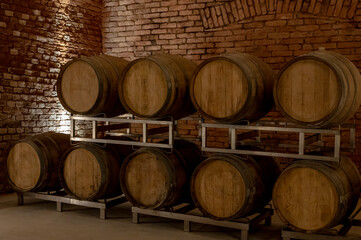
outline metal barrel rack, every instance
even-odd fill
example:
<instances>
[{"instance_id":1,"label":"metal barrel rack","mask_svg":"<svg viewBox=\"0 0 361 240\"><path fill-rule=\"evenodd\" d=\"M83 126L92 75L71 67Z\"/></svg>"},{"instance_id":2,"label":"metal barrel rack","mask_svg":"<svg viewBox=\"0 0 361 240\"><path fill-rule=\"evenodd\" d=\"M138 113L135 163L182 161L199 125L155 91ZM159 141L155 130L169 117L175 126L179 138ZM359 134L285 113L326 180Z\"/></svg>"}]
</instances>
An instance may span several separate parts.
<instances>
[{"instance_id":1,"label":"metal barrel rack","mask_svg":"<svg viewBox=\"0 0 361 240\"><path fill-rule=\"evenodd\" d=\"M65 191L61 191L57 192L39 192L35 193L33 192L29 192L17 193L18 201L18 205L20 206L24 205L24 199L25 197L50 201L56 202L56 210L61 213L64 209L64 204L68 204L87 207L91 208L95 208L99 209L100 213L100 219L106 219L107 208L108 209L116 205L121 204L128 201L127 200L124 195L109 199L103 199L96 201L88 201L75 199L71 197L66 195Z\"/></svg>"},{"instance_id":2,"label":"metal barrel rack","mask_svg":"<svg viewBox=\"0 0 361 240\"><path fill-rule=\"evenodd\" d=\"M107 118L99 117L77 116L71 116L71 142L89 142L103 144L117 144L137 146L167 148L172 148L173 146L174 120L144 120L129 118ZM78 121L91 122L92 126L91 130L93 135L90 137L83 137L77 136L75 126ZM99 138L98 133L103 132L105 136L111 136L115 137L122 136L136 137L140 138L140 141L130 141L115 139ZM153 138L162 133L162 138L168 140L168 143L160 143L148 142L148 138ZM142 134L135 134L131 132L131 124L142 124ZM125 130L125 133L116 132L118 133L110 132L113 130ZM151 128L152 125L159 125L162 127ZM167 133L167 138L163 135ZM102 126L98 125L102 124Z\"/></svg>"},{"instance_id":3,"label":"metal barrel rack","mask_svg":"<svg viewBox=\"0 0 361 240\"><path fill-rule=\"evenodd\" d=\"M288 122L260 121L251 125L247 122L237 125L201 122L201 139L202 137L201 149L203 152L216 153L224 153L246 155L268 156L295 159L303 159L307 160L340 162L340 151L353 152L355 148L355 124L345 124L333 129L323 129L300 127ZM299 239L312 240L352 240L356 239L361 240L361 237L344 236L349 231L352 226L361 226L361 220L350 220L342 227L340 231L331 230L315 234L296 232L286 228L283 229L282 234L283 240ZM228 132L228 140L229 148L211 147L207 146L207 136L208 130L223 129ZM268 142L262 138L262 134L268 134L271 132L277 132L293 134L297 136L292 143L280 143ZM241 147L245 145L269 147L265 150L252 150ZM349 138L346 145L341 145L341 138L344 132L348 132ZM324 135L333 138L333 144L326 145L324 139ZM279 148L290 150L291 151L273 151ZM325 155L321 154L324 150L333 154Z\"/></svg>"},{"instance_id":4,"label":"metal barrel rack","mask_svg":"<svg viewBox=\"0 0 361 240\"><path fill-rule=\"evenodd\" d=\"M353 151L355 147L355 124L349 124L341 126L336 129L321 129L300 127L289 125L291 123L267 121L263 121L252 125L235 125L225 124L201 123L202 151L208 152L227 153L264 156L280 157L296 159L320 160L327 161L339 161L340 151ZM223 148L207 147L207 132L210 128L217 129L227 129L229 132L228 136L230 148ZM294 134L298 134L298 144L278 144L263 142L261 136L264 134L271 132L280 132ZM248 150L238 148L238 145L245 145L244 141L252 139L255 141L246 143L248 144L276 148L285 148L294 149L296 153L282 152L276 152L267 150L263 151ZM349 131L350 140L349 142L349 146L341 148L341 131ZM323 135L329 135L334 137L334 145L330 147L325 145L322 139ZM332 151L334 155L330 156L321 155L319 151ZM315 154L309 151L307 154L307 150L313 150L318 152ZM237 134L237 130L243 131Z\"/></svg>"},{"instance_id":5,"label":"metal barrel rack","mask_svg":"<svg viewBox=\"0 0 361 240\"><path fill-rule=\"evenodd\" d=\"M71 115L70 119L71 133L70 139L73 144L81 142L89 142L97 144L110 144L129 145L135 147L157 147L171 150L173 148L174 140L178 138L177 133L177 121L171 118L167 118L160 120L136 119L130 114L126 114L121 116L110 118L97 116L97 117L82 116L78 115L76 116ZM124 195L113 199L104 199L97 201L92 201L78 200L62 194L56 193L51 194L47 193L23 193L18 195L19 203L23 204L23 200L24 196L57 202L57 210L62 211L64 203L69 204L95 208L100 209L100 218L105 219L106 217L106 210L111 207L126 202L127 200ZM77 134L76 126L79 122L86 123L91 126L91 137L82 137ZM142 133L134 133L132 130L132 124L140 124L142 128ZM138 141L124 140L124 138L117 138L122 136L132 137L132 139L138 139ZM187 117L182 120L199 120L199 124L201 121L197 118ZM152 142L153 139L157 139L164 140L161 142ZM199 137L194 139L201 139Z\"/></svg>"},{"instance_id":6,"label":"metal barrel rack","mask_svg":"<svg viewBox=\"0 0 361 240\"><path fill-rule=\"evenodd\" d=\"M361 240L361 235L359 236L346 236L346 235L350 230L353 227L361 227L361 220L355 218L361 211L361 207L358 208L353 214L353 215L346 220L341 224L337 226L334 228L323 231L322 231L315 233L307 233L297 232L292 230L285 227L282 231L282 236L283 240L299 239L304 240Z\"/></svg>"},{"instance_id":7,"label":"metal barrel rack","mask_svg":"<svg viewBox=\"0 0 361 240\"><path fill-rule=\"evenodd\" d=\"M126 114L119 117L110 118L102 117L74 116L70 116L71 126L71 142L89 142L103 144L114 144L129 145L137 147L153 147L173 149L174 140L179 139L188 139L178 137L178 120L174 120L171 118L167 118L159 120L141 119L135 119L131 114ZM80 121L91 123L91 137L81 137L77 135L75 126ZM142 128L142 133L134 133L132 130L132 124L140 124ZM140 139L137 141L129 141L115 138L125 136ZM201 118L187 117L180 120L198 120L201 125ZM153 139L166 140L160 143L158 142L148 142ZM200 130L198 136L194 138L189 138L189 140L200 140ZM104 137L99 137L99 132L102 132ZM118 132L111 132L116 129ZM123 129L123 133L118 131ZM107 137L113 137L111 138L105 138Z\"/></svg>"},{"instance_id":8,"label":"metal barrel rack","mask_svg":"<svg viewBox=\"0 0 361 240\"><path fill-rule=\"evenodd\" d=\"M262 209L261 211L250 216L245 217L229 221L216 220L191 213L188 213L192 210L196 208L191 205L187 205L178 209L169 208L171 209L157 210L143 209L136 207L132 207L132 222L138 224L140 221L140 215L145 215L166 218L183 221L184 228L183 228L185 232L191 232L191 223L198 223L240 230L241 230L241 240L247 240L249 231L264 220L266 226L271 225L271 217L274 211L271 207Z\"/></svg>"},{"instance_id":9,"label":"metal barrel rack","mask_svg":"<svg viewBox=\"0 0 361 240\"><path fill-rule=\"evenodd\" d=\"M171 150L173 147L174 139L177 139L177 122L172 119L158 120L146 120L136 119L131 115L127 114L122 116L113 118L81 116L71 116L71 136L70 140L74 144L81 142L90 142L98 144L112 144L129 145L137 147L157 147ZM18 201L18 205L24 205L24 198L31 198L57 202L57 211L62 212L65 204L68 204L100 209L100 219L106 219L106 212L110 207L127 202L126 196L122 195L118 197L110 199L102 199L95 201L79 200L66 195L65 191L44 192L29 192L17 193ZM76 124L80 121L91 123L91 137L81 137L77 135ZM140 134L132 133L131 124L142 124L142 133ZM134 138L138 138L138 141L130 141L119 138L116 138L120 136L126 136ZM167 140L160 143L148 141L154 139ZM112 132L114 130L123 130L124 133ZM105 138L99 137L100 133L104 133ZM184 120L193 120L195 119L190 117L188 118L184 118Z\"/></svg>"}]
</instances>

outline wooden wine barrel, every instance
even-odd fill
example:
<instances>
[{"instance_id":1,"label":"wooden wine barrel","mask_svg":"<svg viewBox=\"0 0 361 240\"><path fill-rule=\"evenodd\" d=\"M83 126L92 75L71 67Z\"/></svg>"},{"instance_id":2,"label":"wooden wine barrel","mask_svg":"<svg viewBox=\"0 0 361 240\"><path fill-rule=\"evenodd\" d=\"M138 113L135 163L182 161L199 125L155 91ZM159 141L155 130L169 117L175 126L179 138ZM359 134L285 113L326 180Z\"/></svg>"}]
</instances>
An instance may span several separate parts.
<instances>
[{"instance_id":1,"label":"wooden wine barrel","mask_svg":"<svg viewBox=\"0 0 361 240\"><path fill-rule=\"evenodd\" d=\"M195 110L189 98L188 88L189 84L189 80L196 66L196 64L179 56L165 55L155 55L149 57L135 60L128 64L124 71L119 84L119 96L122 103L127 111L137 116L144 118L151 118L155 119L170 116L176 119L184 117L195 112Z\"/></svg>"},{"instance_id":2,"label":"wooden wine barrel","mask_svg":"<svg viewBox=\"0 0 361 240\"><path fill-rule=\"evenodd\" d=\"M62 67L57 82L57 92L59 100L65 109L74 114L89 115L93 115L106 114L107 117L117 116L126 112L122 105L120 103L117 92L117 84L122 72L128 61L115 57L104 55L87 57L72 60Z\"/></svg>"},{"instance_id":3,"label":"wooden wine barrel","mask_svg":"<svg viewBox=\"0 0 361 240\"><path fill-rule=\"evenodd\" d=\"M58 190L61 186L58 179L58 167L61 156L70 146L70 135L51 132L37 135L22 140L14 144L7 150L6 167L5 169L8 180L13 189L20 192Z\"/></svg>"},{"instance_id":4,"label":"wooden wine barrel","mask_svg":"<svg viewBox=\"0 0 361 240\"><path fill-rule=\"evenodd\" d=\"M352 213L356 206L360 195L360 176L358 170L351 160L346 157L342 157L339 164L332 164L316 161L312 161L300 160L290 165L280 176L275 185L273 193L273 200L274 206L281 220L289 227L295 230L305 232L315 232L330 228L337 225Z\"/></svg>"},{"instance_id":5,"label":"wooden wine barrel","mask_svg":"<svg viewBox=\"0 0 361 240\"><path fill-rule=\"evenodd\" d=\"M87 200L94 200L114 197L122 194L119 182L119 173L121 164L125 157L131 153L131 146L121 145L108 145L104 148L95 144L89 143L81 143L81 144L74 146L65 153L61 160L59 168L59 175L61 183L66 193L78 199Z\"/></svg>"},{"instance_id":6,"label":"wooden wine barrel","mask_svg":"<svg viewBox=\"0 0 361 240\"><path fill-rule=\"evenodd\" d=\"M316 127L331 127L342 123L354 115L361 103L361 77L357 68L346 58L337 53L321 50L303 55L292 60L285 65L278 75L274 87L274 99L278 110L287 118L301 125Z\"/></svg>"},{"instance_id":7,"label":"wooden wine barrel","mask_svg":"<svg viewBox=\"0 0 361 240\"><path fill-rule=\"evenodd\" d=\"M156 209L173 206L178 203L186 202L190 202L189 185L190 177L194 169L202 161L202 156L200 151L197 146L189 142L183 141L176 141L172 153L169 153L164 150L156 148L143 148L138 150L129 156L124 162L121 169L120 182L123 192L127 198L134 206L151 209Z\"/></svg>"},{"instance_id":8,"label":"wooden wine barrel","mask_svg":"<svg viewBox=\"0 0 361 240\"><path fill-rule=\"evenodd\" d=\"M190 96L193 103L197 110L203 115L217 121L227 123L237 123L245 120L254 121L262 117L268 113L273 106L272 90L275 79L275 74L271 68L259 59L248 54L238 53L213 57L199 65L194 73L190 83Z\"/></svg>"},{"instance_id":9,"label":"wooden wine barrel","mask_svg":"<svg viewBox=\"0 0 361 240\"><path fill-rule=\"evenodd\" d=\"M271 199L273 186L281 171L278 165L272 157L255 157L248 156L247 158L236 155L226 154L216 154L207 159L198 166L192 175L191 186L191 192L194 203L201 211L204 215L217 220L228 220L246 216L251 213L264 207Z\"/></svg>"}]
</instances>

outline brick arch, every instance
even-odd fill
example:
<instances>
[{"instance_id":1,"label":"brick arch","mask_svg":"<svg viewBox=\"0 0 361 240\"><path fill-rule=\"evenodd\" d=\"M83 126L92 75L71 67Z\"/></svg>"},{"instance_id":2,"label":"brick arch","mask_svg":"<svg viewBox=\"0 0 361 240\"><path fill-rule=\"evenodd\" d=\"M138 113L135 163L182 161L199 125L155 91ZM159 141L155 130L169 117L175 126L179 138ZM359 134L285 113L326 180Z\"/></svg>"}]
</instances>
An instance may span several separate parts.
<instances>
[{"instance_id":1,"label":"brick arch","mask_svg":"<svg viewBox=\"0 0 361 240\"><path fill-rule=\"evenodd\" d=\"M206 29L222 27L230 24L239 22L243 20L252 18L257 16L279 14L289 14L300 13L309 14L317 16L323 16L354 20L357 6L359 1L357 0L280 0L256 0L252 1L242 0L232 0L218 4L214 4L203 9L200 9L200 14L203 25Z\"/></svg>"}]
</instances>

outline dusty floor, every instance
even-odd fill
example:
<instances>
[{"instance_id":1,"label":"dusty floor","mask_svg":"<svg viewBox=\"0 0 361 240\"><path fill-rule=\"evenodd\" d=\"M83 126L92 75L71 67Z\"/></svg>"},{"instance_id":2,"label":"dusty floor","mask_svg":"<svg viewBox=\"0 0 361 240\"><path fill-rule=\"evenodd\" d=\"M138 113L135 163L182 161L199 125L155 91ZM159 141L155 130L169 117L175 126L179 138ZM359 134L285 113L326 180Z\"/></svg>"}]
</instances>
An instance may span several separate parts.
<instances>
[{"instance_id":1,"label":"dusty floor","mask_svg":"<svg viewBox=\"0 0 361 240\"><path fill-rule=\"evenodd\" d=\"M158 240L169 239L175 240L180 239L194 240L213 239L232 240L241 238L241 232L229 229L199 224L192 224L192 232L183 232L183 223L167 219L151 217L141 217L141 224L135 224L131 222L131 217L130 204L126 203L119 205L108 210L108 220L101 220L99 217L99 210L86 208L77 206L65 205L65 212L56 212L56 203L34 199L25 198L25 206L17 206L17 198L15 194L7 194L5 195L0 195L0 240L70 240L74 239L85 240L117 240L121 239L138 240L147 240L154 239ZM276 215L272 219L272 226L259 226L255 232L251 232L249 236L249 240L270 240L281 239L281 232L282 224ZM353 227L348 235L360 235L361 240L361 227ZM359 214L359 219L361 219L361 214Z\"/></svg>"}]
</instances>

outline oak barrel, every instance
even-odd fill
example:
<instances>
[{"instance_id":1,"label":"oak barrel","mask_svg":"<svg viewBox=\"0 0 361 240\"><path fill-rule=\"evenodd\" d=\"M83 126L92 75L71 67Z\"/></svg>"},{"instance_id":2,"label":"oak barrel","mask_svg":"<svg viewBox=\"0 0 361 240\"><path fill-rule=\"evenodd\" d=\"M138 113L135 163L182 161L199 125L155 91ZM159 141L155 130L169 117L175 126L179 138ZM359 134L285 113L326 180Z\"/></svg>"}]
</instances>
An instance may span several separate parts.
<instances>
[{"instance_id":1,"label":"oak barrel","mask_svg":"<svg viewBox=\"0 0 361 240\"><path fill-rule=\"evenodd\" d=\"M189 191L190 176L195 168L202 160L201 152L195 144L185 141L175 141L174 147L172 153L156 148L143 148L136 151L127 158L122 165L120 177L120 182L123 192L127 198L134 206L150 209L158 209L172 206L179 203L191 201Z\"/></svg>"},{"instance_id":2,"label":"oak barrel","mask_svg":"<svg viewBox=\"0 0 361 240\"><path fill-rule=\"evenodd\" d=\"M80 143L67 151L62 157L59 168L59 175L61 183L65 191L70 195L78 199L85 200L96 200L105 198L109 198L121 195L121 190L119 182L119 173L121 164L126 156L131 153L131 146L123 145L108 145L104 147L91 143Z\"/></svg>"},{"instance_id":3,"label":"oak barrel","mask_svg":"<svg viewBox=\"0 0 361 240\"><path fill-rule=\"evenodd\" d=\"M89 115L93 115L106 114L107 117L117 116L126 112L119 100L117 92L117 84L122 72L128 61L116 57L105 55L98 56L85 57L72 60L62 67L57 82L57 92L59 100L65 109L74 114Z\"/></svg>"},{"instance_id":4,"label":"oak barrel","mask_svg":"<svg viewBox=\"0 0 361 240\"><path fill-rule=\"evenodd\" d=\"M175 120L186 116L192 114L195 110L189 98L189 80L196 66L196 64L179 56L167 55L156 55L145 58L138 59L133 61L126 66L119 84L119 97L123 105L127 111L139 117L157 119L172 116Z\"/></svg>"},{"instance_id":5,"label":"oak barrel","mask_svg":"<svg viewBox=\"0 0 361 240\"><path fill-rule=\"evenodd\" d=\"M283 222L289 227L295 230L305 232L316 232L321 230L328 229L339 224L352 213L356 206L360 195L360 177L358 169L352 161L346 157L342 157L339 164L334 164L317 161L312 161L300 160L290 165L280 176L275 185L273 193L273 201L275 209Z\"/></svg>"},{"instance_id":6,"label":"oak barrel","mask_svg":"<svg viewBox=\"0 0 361 240\"><path fill-rule=\"evenodd\" d=\"M254 121L262 117L268 113L273 106L272 90L275 79L275 74L270 67L259 59L251 55L242 53L235 53L215 57L208 59L198 66L194 73L190 83L190 97L196 109L203 115L214 120L225 123L237 123L245 120L250 121Z\"/></svg>"},{"instance_id":7,"label":"oak barrel","mask_svg":"<svg viewBox=\"0 0 361 240\"><path fill-rule=\"evenodd\" d=\"M321 50L302 55L296 58L287 63L278 74L274 87L274 99L278 110L287 118L301 125L316 127L331 127L342 123L354 115L361 103L361 77L357 67L345 57L339 54L332 52Z\"/></svg>"},{"instance_id":8,"label":"oak barrel","mask_svg":"<svg viewBox=\"0 0 361 240\"><path fill-rule=\"evenodd\" d=\"M253 157L249 156L245 157L237 155L225 154L215 154L201 163L193 173L191 181L191 192L194 203L201 211L204 215L217 220L228 220L246 216L264 207L271 199L273 186L281 171L278 165L272 157Z\"/></svg>"},{"instance_id":9,"label":"oak barrel","mask_svg":"<svg viewBox=\"0 0 361 240\"><path fill-rule=\"evenodd\" d=\"M51 132L37 135L22 140L12 145L6 152L6 174L9 182L15 191L23 192L34 191L32 192L40 191L57 190L61 188L58 178L58 167L61 156L70 146L70 135Z\"/></svg>"}]
</instances>

